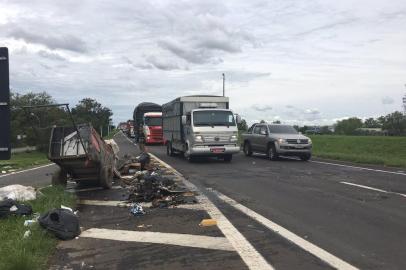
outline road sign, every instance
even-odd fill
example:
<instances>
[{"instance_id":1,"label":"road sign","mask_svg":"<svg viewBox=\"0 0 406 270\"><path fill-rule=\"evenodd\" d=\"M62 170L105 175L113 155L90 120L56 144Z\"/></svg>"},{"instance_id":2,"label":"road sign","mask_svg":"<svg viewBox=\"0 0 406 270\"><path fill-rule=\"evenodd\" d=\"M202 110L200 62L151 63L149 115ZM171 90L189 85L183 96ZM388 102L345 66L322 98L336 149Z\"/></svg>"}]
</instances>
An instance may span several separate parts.
<instances>
[{"instance_id":1,"label":"road sign","mask_svg":"<svg viewBox=\"0 0 406 270\"><path fill-rule=\"evenodd\" d=\"M8 49L0 46L0 160L10 159L11 152L10 139L10 99L9 76L9 66Z\"/></svg>"}]
</instances>

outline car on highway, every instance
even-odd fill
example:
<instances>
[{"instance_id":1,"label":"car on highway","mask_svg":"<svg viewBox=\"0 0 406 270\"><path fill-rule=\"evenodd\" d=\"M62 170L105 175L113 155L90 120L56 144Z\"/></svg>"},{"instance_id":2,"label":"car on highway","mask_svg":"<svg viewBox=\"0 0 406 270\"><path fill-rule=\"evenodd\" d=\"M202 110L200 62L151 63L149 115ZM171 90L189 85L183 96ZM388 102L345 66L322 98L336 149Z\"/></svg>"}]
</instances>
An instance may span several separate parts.
<instances>
[{"instance_id":1,"label":"car on highway","mask_svg":"<svg viewBox=\"0 0 406 270\"><path fill-rule=\"evenodd\" d=\"M242 134L242 143L244 152L246 156L251 156L253 152L266 153L270 160L276 160L280 156L298 156L301 160L306 161L310 159L312 154L312 140L298 132L293 126L280 124L274 124L261 123L252 125L247 132Z\"/></svg>"}]
</instances>

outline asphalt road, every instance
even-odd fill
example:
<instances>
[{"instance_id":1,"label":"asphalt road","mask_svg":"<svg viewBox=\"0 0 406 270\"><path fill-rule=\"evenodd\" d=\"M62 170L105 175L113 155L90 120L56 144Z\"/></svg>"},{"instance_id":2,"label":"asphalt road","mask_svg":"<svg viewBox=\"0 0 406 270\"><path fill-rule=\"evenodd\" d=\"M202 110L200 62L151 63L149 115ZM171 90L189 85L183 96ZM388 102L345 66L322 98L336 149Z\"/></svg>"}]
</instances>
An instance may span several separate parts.
<instances>
[{"instance_id":1,"label":"asphalt road","mask_svg":"<svg viewBox=\"0 0 406 270\"><path fill-rule=\"evenodd\" d=\"M175 168L202 190L209 188L215 189L270 220L354 266L363 269L406 269L406 262L404 258L406 248L406 173L397 170L379 171L388 169L374 167L370 170L361 169L356 167L285 159L278 161L270 161L263 156L246 157L242 154L236 155L230 164L214 159L203 159L190 163L180 157L167 157L163 146L149 146L148 150ZM264 257L277 269L306 269L327 268L324 263L292 243L274 233L249 217L218 200L217 205L224 214Z\"/></svg>"}]
</instances>

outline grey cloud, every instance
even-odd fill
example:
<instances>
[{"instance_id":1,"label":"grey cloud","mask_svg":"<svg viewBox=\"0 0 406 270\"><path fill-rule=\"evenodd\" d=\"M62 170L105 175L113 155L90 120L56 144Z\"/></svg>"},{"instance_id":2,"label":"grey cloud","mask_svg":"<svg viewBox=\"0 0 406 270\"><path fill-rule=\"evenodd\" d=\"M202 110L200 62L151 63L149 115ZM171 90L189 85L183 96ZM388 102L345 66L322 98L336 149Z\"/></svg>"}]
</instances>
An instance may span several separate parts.
<instances>
[{"instance_id":1,"label":"grey cloud","mask_svg":"<svg viewBox=\"0 0 406 270\"><path fill-rule=\"evenodd\" d=\"M166 70L170 70L181 69L181 67L175 63L170 62L163 59L161 59L155 56L150 56L146 58L146 61L153 66L158 69L168 71Z\"/></svg>"},{"instance_id":2,"label":"grey cloud","mask_svg":"<svg viewBox=\"0 0 406 270\"><path fill-rule=\"evenodd\" d=\"M71 51L80 53L84 53L88 50L86 45L84 41L75 36L68 34L59 35L39 34L33 32L29 32L25 30L20 28L16 28L9 32L8 36L18 40L23 40L28 43L41 44L52 50L59 49Z\"/></svg>"},{"instance_id":3,"label":"grey cloud","mask_svg":"<svg viewBox=\"0 0 406 270\"><path fill-rule=\"evenodd\" d=\"M394 99L388 96L384 97L381 99L382 104L387 105L393 104L394 103Z\"/></svg>"},{"instance_id":4,"label":"grey cloud","mask_svg":"<svg viewBox=\"0 0 406 270\"><path fill-rule=\"evenodd\" d=\"M38 53L38 55L39 55L45 58L58 61L66 61L67 59L58 54L53 52L49 52L42 50L41 49Z\"/></svg>"},{"instance_id":5,"label":"grey cloud","mask_svg":"<svg viewBox=\"0 0 406 270\"><path fill-rule=\"evenodd\" d=\"M272 107L268 105L263 105L255 104L251 106L252 109L256 111L263 112L271 111L272 109Z\"/></svg>"}]
</instances>

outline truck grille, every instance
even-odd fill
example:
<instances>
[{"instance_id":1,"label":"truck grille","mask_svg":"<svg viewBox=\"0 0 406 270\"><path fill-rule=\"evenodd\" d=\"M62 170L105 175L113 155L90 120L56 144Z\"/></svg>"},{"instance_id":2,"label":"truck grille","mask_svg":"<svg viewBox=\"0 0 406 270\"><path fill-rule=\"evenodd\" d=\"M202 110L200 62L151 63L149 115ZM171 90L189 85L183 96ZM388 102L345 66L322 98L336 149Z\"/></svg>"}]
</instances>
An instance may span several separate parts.
<instances>
[{"instance_id":1,"label":"truck grille","mask_svg":"<svg viewBox=\"0 0 406 270\"><path fill-rule=\"evenodd\" d=\"M210 135L205 135L204 138L204 142L210 143L225 142L229 142L229 136L227 135L216 135L218 136Z\"/></svg>"},{"instance_id":2,"label":"truck grille","mask_svg":"<svg viewBox=\"0 0 406 270\"><path fill-rule=\"evenodd\" d=\"M286 140L288 144L308 144L308 139L288 139Z\"/></svg>"}]
</instances>

